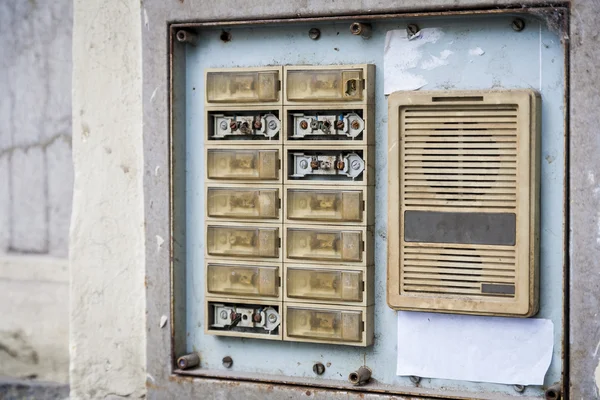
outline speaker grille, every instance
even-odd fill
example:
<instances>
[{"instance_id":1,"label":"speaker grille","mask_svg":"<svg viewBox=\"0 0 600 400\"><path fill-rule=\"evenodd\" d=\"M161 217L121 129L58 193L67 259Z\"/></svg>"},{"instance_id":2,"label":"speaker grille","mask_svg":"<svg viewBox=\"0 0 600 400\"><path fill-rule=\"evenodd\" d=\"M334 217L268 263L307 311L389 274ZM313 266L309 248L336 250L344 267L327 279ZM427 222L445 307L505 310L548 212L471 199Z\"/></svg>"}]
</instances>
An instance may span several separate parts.
<instances>
[{"instance_id":1,"label":"speaker grille","mask_svg":"<svg viewBox=\"0 0 600 400\"><path fill-rule=\"evenodd\" d=\"M481 106L474 105L450 107L428 106L403 108L401 117L403 172L402 176L403 194L403 206L414 206L441 210L449 208L485 208L491 211L507 211L516 209L517 177L517 106L513 105Z\"/></svg>"}]
</instances>

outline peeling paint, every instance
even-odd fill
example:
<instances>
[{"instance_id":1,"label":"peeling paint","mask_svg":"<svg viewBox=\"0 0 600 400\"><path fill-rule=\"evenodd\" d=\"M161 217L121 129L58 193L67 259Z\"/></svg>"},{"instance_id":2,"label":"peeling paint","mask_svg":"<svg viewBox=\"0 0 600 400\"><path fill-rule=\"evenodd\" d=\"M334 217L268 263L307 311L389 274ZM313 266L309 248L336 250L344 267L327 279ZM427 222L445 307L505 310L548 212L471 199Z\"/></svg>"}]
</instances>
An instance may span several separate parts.
<instances>
[{"instance_id":1,"label":"peeling paint","mask_svg":"<svg viewBox=\"0 0 600 400\"><path fill-rule=\"evenodd\" d=\"M160 325L159 323L160 328L164 328L166 325L168 319L166 315L162 315L160 321Z\"/></svg>"},{"instance_id":2,"label":"peeling paint","mask_svg":"<svg viewBox=\"0 0 600 400\"><path fill-rule=\"evenodd\" d=\"M160 251L161 248L164 243L164 239L161 236L157 235L156 234L157 247L157 251Z\"/></svg>"},{"instance_id":3,"label":"peeling paint","mask_svg":"<svg viewBox=\"0 0 600 400\"><path fill-rule=\"evenodd\" d=\"M477 48L470 49L469 52L470 55L483 56L481 55L485 54L485 51L484 51L479 47L475 47Z\"/></svg>"},{"instance_id":4,"label":"peeling paint","mask_svg":"<svg viewBox=\"0 0 600 400\"><path fill-rule=\"evenodd\" d=\"M450 63L447 59L453 52L449 50L445 50L441 52L439 57L431 55L430 59L426 60L421 63L421 68L427 70L431 70L441 66L447 65Z\"/></svg>"}]
</instances>

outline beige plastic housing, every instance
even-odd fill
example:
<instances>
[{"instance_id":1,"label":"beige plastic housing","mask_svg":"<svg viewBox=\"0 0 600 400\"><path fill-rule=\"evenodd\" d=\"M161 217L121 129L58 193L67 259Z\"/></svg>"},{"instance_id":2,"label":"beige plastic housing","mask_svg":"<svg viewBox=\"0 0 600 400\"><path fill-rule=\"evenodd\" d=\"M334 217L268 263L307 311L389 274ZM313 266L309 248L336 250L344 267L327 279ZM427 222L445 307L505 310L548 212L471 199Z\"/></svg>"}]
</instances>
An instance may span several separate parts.
<instances>
[{"instance_id":1,"label":"beige plastic housing","mask_svg":"<svg viewBox=\"0 0 600 400\"><path fill-rule=\"evenodd\" d=\"M281 146L266 145L259 148L255 147L247 147L240 143L235 146L213 145L206 145L206 179L208 183L213 182L254 183L262 182L269 183L277 183L281 181L280 168L281 160L280 162Z\"/></svg>"},{"instance_id":2,"label":"beige plastic housing","mask_svg":"<svg viewBox=\"0 0 600 400\"><path fill-rule=\"evenodd\" d=\"M284 104L345 103L370 104L374 103L375 66L371 64L364 64L360 65L310 66L284 66Z\"/></svg>"},{"instance_id":3,"label":"beige plastic housing","mask_svg":"<svg viewBox=\"0 0 600 400\"><path fill-rule=\"evenodd\" d=\"M288 145L317 146L360 145L374 145L375 141L374 104L362 105L334 104L319 105L287 106L283 108L283 115L282 119L283 125L283 142ZM308 116L335 116L352 114L356 114L365 122L359 137L353 137L348 133L347 135L322 134L318 135L307 135L302 138L294 138L295 123L294 114L304 114ZM353 128L351 122L348 127L345 123L341 130L346 129L350 133ZM335 132L335 126L331 126L331 132Z\"/></svg>"},{"instance_id":4,"label":"beige plastic housing","mask_svg":"<svg viewBox=\"0 0 600 400\"><path fill-rule=\"evenodd\" d=\"M281 223L281 186L269 185L260 186L252 185L222 185L212 184L206 186L205 196L206 212L206 220L236 220L252 222L258 220L265 222Z\"/></svg>"},{"instance_id":5,"label":"beige plastic housing","mask_svg":"<svg viewBox=\"0 0 600 400\"><path fill-rule=\"evenodd\" d=\"M281 84L282 68L276 66L272 67L237 68L229 69L205 69L205 75L206 95L205 99L207 105L215 106L213 105L227 106L245 104L249 104L274 105L281 104Z\"/></svg>"},{"instance_id":6,"label":"beige plastic housing","mask_svg":"<svg viewBox=\"0 0 600 400\"><path fill-rule=\"evenodd\" d=\"M206 258L231 259L252 259L260 261L276 261L281 259L280 244L280 225L270 224L254 224L239 222L207 222L205 236Z\"/></svg>"},{"instance_id":7,"label":"beige plastic housing","mask_svg":"<svg viewBox=\"0 0 600 400\"><path fill-rule=\"evenodd\" d=\"M314 147L295 144L284 146L284 157L282 161L284 178L284 185L308 185L312 186L319 185L362 186L374 186L374 156L375 150L374 146L349 146L345 145ZM364 163L364 169L359 175L355 177L344 174L337 169L334 161L328 171L331 175L314 175L308 174L303 177L294 177L294 154L303 154L307 157L317 155L334 157L339 161L350 155L357 155Z\"/></svg>"},{"instance_id":8,"label":"beige plastic housing","mask_svg":"<svg viewBox=\"0 0 600 400\"><path fill-rule=\"evenodd\" d=\"M374 304L373 279L374 267L330 266L323 266L319 264L297 264L285 263L284 268L284 301L308 303L331 304L354 306L366 306Z\"/></svg>"},{"instance_id":9,"label":"beige plastic housing","mask_svg":"<svg viewBox=\"0 0 600 400\"><path fill-rule=\"evenodd\" d=\"M231 107L231 105L214 107L205 107L204 120L205 129L203 134L205 144L242 145L260 146L269 145L279 145L283 142L284 132L283 120L284 118L282 107L264 105L263 104L251 106L243 105ZM215 116L222 116L221 119L226 119L229 130L231 130L230 123L232 120L240 122L240 127L223 137L219 137L222 131L221 127L215 127ZM268 115L274 116L279 123L277 127L279 131L274 137L270 137L268 124L274 120L264 121L259 118L260 125L256 126L256 119L251 117L264 117ZM262 128L265 133L259 134ZM240 129L245 122L246 126Z\"/></svg>"},{"instance_id":10,"label":"beige plastic housing","mask_svg":"<svg viewBox=\"0 0 600 400\"><path fill-rule=\"evenodd\" d=\"M368 187L345 187L341 186L319 187L311 187L286 185L286 190L284 206L285 223L356 225L372 225L374 216L374 208L366 205L373 205L373 189Z\"/></svg>"},{"instance_id":11,"label":"beige plastic housing","mask_svg":"<svg viewBox=\"0 0 600 400\"><path fill-rule=\"evenodd\" d=\"M236 262L228 262L207 260L205 264L205 271L206 293L210 296L219 296L242 298L263 298L267 300L279 300L281 297L282 271L280 263L271 263L249 262L244 263Z\"/></svg>"},{"instance_id":12,"label":"beige plastic housing","mask_svg":"<svg viewBox=\"0 0 600 400\"><path fill-rule=\"evenodd\" d=\"M388 304L392 309L503 316L530 317L538 311L539 283L538 263L539 243L540 129L540 96L532 90L511 90L507 91L425 92L397 92L389 95L388 186Z\"/></svg>"},{"instance_id":13,"label":"beige plastic housing","mask_svg":"<svg viewBox=\"0 0 600 400\"><path fill-rule=\"evenodd\" d=\"M310 305L284 302L284 316L283 320L284 330L284 340L303 342L312 342L358 346L366 347L371 345L373 340L373 307L346 307L331 305Z\"/></svg>"},{"instance_id":14,"label":"beige plastic housing","mask_svg":"<svg viewBox=\"0 0 600 400\"><path fill-rule=\"evenodd\" d=\"M325 264L365 266L373 264L372 243L372 232L370 227L359 227L324 225L295 225L284 224L284 256L285 262L298 263Z\"/></svg>"},{"instance_id":15,"label":"beige plastic housing","mask_svg":"<svg viewBox=\"0 0 600 400\"><path fill-rule=\"evenodd\" d=\"M204 319L204 330L205 334L220 336L239 337L260 339L273 340L283 340L283 303L276 301L260 299L244 299L224 297L206 297L204 302L205 306ZM241 306L246 305L257 306L269 306L277 309L282 322L279 326L277 332L273 333L258 331L261 333L233 331L235 330L218 329L211 327L214 318L214 314L212 310L212 304L217 304L236 305Z\"/></svg>"}]
</instances>

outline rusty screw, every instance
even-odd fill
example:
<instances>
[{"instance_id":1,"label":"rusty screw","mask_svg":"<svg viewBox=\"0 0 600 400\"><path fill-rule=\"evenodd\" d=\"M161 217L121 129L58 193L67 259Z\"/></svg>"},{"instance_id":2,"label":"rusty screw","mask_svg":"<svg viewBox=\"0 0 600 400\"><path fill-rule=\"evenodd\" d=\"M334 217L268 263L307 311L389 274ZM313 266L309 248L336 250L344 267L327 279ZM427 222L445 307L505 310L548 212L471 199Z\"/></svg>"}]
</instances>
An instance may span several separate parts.
<instances>
[{"instance_id":1,"label":"rusty screw","mask_svg":"<svg viewBox=\"0 0 600 400\"><path fill-rule=\"evenodd\" d=\"M354 120L351 124L351 128L354 130L358 130L360 128L360 124L358 120Z\"/></svg>"},{"instance_id":2,"label":"rusty screw","mask_svg":"<svg viewBox=\"0 0 600 400\"><path fill-rule=\"evenodd\" d=\"M260 323L262 319L261 315L259 313L255 313L254 315L253 313L253 321L257 323Z\"/></svg>"},{"instance_id":3,"label":"rusty screw","mask_svg":"<svg viewBox=\"0 0 600 400\"><path fill-rule=\"evenodd\" d=\"M546 400L560 400L561 398L561 389L560 385L554 385L550 387L545 391L545 396Z\"/></svg>"},{"instance_id":4,"label":"rusty screw","mask_svg":"<svg viewBox=\"0 0 600 400\"><path fill-rule=\"evenodd\" d=\"M322 375L325 371L325 367L322 363L318 362L313 365L313 372L318 375Z\"/></svg>"},{"instance_id":5,"label":"rusty screw","mask_svg":"<svg viewBox=\"0 0 600 400\"><path fill-rule=\"evenodd\" d=\"M408 24L407 27L407 31L409 35L409 36L413 36L417 34L420 30L417 24Z\"/></svg>"},{"instance_id":6,"label":"rusty screw","mask_svg":"<svg viewBox=\"0 0 600 400\"><path fill-rule=\"evenodd\" d=\"M337 161L336 166L338 171L339 170L343 170L345 165L344 162L345 161Z\"/></svg>"},{"instance_id":7,"label":"rusty screw","mask_svg":"<svg viewBox=\"0 0 600 400\"><path fill-rule=\"evenodd\" d=\"M303 120L299 123L301 129L307 129L308 127L308 125L307 121Z\"/></svg>"},{"instance_id":8,"label":"rusty screw","mask_svg":"<svg viewBox=\"0 0 600 400\"><path fill-rule=\"evenodd\" d=\"M519 18L515 18L512 22L512 26L513 30L519 32L523 30L525 26L525 23L523 19Z\"/></svg>"},{"instance_id":9,"label":"rusty screw","mask_svg":"<svg viewBox=\"0 0 600 400\"><path fill-rule=\"evenodd\" d=\"M310 39L314 40L318 40L320 36L321 33L319 29L315 28L311 28L309 31L308 35Z\"/></svg>"},{"instance_id":10,"label":"rusty screw","mask_svg":"<svg viewBox=\"0 0 600 400\"><path fill-rule=\"evenodd\" d=\"M340 130L344 128L344 121L342 120L337 120L336 125L336 129Z\"/></svg>"},{"instance_id":11,"label":"rusty screw","mask_svg":"<svg viewBox=\"0 0 600 400\"><path fill-rule=\"evenodd\" d=\"M319 167L319 162L316 160L312 160L310 164L311 168L314 169L318 169Z\"/></svg>"},{"instance_id":12,"label":"rusty screw","mask_svg":"<svg viewBox=\"0 0 600 400\"><path fill-rule=\"evenodd\" d=\"M231 121L229 125L230 127L230 129L235 130L237 129L237 125L236 121Z\"/></svg>"},{"instance_id":13,"label":"rusty screw","mask_svg":"<svg viewBox=\"0 0 600 400\"><path fill-rule=\"evenodd\" d=\"M262 125L260 118L261 117L256 117L253 124L254 128L258 130L261 129Z\"/></svg>"},{"instance_id":14,"label":"rusty screw","mask_svg":"<svg viewBox=\"0 0 600 400\"><path fill-rule=\"evenodd\" d=\"M231 368L233 364L233 361L231 357L229 356L227 356L222 359L222 365L226 368Z\"/></svg>"}]
</instances>

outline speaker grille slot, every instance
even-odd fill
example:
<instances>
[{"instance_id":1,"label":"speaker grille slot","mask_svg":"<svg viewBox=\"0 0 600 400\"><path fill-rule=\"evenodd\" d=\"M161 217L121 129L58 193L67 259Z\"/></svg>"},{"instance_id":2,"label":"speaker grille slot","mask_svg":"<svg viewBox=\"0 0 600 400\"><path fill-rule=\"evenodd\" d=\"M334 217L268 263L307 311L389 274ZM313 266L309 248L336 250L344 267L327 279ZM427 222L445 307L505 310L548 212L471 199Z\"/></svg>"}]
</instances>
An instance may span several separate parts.
<instances>
[{"instance_id":1,"label":"speaker grille slot","mask_svg":"<svg viewBox=\"0 0 600 400\"><path fill-rule=\"evenodd\" d=\"M402 109L401 120L403 136L402 149L402 164L404 172L402 178L404 206L427 207L432 209L459 208L485 208L491 211L510 211L516 209L517 177L517 114L518 110L516 105L468 105L470 106L439 106L407 107Z\"/></svg>"},{"instance_id":2,"label":"speaker grille slot","mask_svg":"<svg viewBox=\"0 0 600 400\"><path fill-rule=\"evenodd\" d=\"M401 273L401 291L406 292L478 296L487 297L514 297L514 293L482 293L482 285L516 285L515 254L514 248L503 246L486 246L458 244L454 245L442 244L412 244L406 243L403 250L403 269Z\"/></svg>"}]
</instances>

